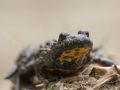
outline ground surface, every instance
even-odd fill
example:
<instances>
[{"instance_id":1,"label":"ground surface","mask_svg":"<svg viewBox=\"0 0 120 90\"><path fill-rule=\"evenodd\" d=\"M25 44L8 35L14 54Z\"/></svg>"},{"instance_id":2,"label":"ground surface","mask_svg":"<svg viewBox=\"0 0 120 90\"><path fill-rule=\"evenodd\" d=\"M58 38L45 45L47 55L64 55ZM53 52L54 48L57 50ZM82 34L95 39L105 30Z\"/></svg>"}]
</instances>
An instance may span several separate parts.
<instances>
[{"instance_id":1,"label":"ground surface","mask_svg":"<svg viewBox=\"0 0 120 90\"><path fill-rule=\"evenodd\" d=\"M120 90L120 66L114 66L102 68L94 65L91 65L87 67L77 75L75 75L70 77L64 78L56 82L54 82L50 83L46 88L43 83L37 84L36 87L37 87L41 90L41 89L43 90L47 90L45 89L50 90Z\"/></svg>"}]
</instances>

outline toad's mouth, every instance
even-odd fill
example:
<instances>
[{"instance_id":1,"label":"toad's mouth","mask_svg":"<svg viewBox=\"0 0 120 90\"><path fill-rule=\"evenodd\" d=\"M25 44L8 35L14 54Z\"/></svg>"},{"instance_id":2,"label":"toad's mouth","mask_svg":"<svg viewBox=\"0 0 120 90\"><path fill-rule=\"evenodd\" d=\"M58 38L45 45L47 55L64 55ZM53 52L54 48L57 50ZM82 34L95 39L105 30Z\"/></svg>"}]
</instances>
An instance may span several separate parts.
<instances>
[{"instance_id":1,"label":"toad's mouth","mask_svg":"<svg viewBox=\"0 0 120 90\"><path fill-rule=\"evenodd\" d=\"M65 62L63 61L68 62L69 62L77 60L81 60L83 56L84 57L90 50L90 48L86 48L82 47L80 48L76 48L69 50L63 52L60 56L59 60L62 62Z\"/></svg>"}]
</instances>

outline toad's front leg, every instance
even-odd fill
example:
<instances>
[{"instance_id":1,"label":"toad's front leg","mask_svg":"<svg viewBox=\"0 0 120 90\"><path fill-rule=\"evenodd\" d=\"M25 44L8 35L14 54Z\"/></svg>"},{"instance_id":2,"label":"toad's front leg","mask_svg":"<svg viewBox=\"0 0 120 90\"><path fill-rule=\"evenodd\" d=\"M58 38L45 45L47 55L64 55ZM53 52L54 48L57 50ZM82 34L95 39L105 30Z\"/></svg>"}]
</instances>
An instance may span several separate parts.
<instances>
[{"instance_id":1,"label":"toad's front leg","mask_svg":"<svg viewBox=\"0 0 120 90\"><path fill-rule=\"evenodd\" d=\"M55 72L55 69L51 67L45 66L44 67L44 63L38 63L40 64L36 64L35 68L34 66L36 74L38 78L38 80L39 80L45 83L46 84L50 83L51 82L59 80L61 77L53 72Z\"/></svg>"},{"instance_id":2,"label":"toad's front leg","mask_svg":"<svg viewBox=\"0 0 120 90\"><path fill-rule=\"evenodd\" d=\"M91 56L90 54L92 61L92 63L95 64L102 66L108 67L114 65L115 64L111 58L103 56L103 55L96 53L91 53Z\"/></svg>"}]
</instances>

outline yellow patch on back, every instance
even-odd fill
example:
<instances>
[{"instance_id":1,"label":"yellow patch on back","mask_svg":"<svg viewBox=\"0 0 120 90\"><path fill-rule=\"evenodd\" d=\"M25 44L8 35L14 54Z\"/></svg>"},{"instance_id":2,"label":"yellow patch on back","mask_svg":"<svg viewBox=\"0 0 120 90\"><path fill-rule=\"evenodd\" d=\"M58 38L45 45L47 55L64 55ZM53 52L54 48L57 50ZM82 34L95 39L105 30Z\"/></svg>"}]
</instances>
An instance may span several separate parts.
<instances>
[{"instance_id":1,"label":"yellow patch on back","mask_svg":"<svg viewBox=\"0 0 120 90\"><path fill-rule=\"evenodd\" d=\"M62 53L59 59L60 59L61 62L65 61L63 60L70 62L73 60L77 60L81 58L81 56L85 55L90 49L91 48L76 48L69 50Z\"/></svg>"}]
</instances>

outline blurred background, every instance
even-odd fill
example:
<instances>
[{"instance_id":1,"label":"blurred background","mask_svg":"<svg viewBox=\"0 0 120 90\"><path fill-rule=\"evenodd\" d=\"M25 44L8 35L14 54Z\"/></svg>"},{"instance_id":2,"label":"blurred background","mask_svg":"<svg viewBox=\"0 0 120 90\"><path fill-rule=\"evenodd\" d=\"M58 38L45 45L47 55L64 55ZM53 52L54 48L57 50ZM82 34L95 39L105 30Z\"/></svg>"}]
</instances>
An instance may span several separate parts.
<instances>
[{"instance_id":1,"label":"blurred background","mask_svg":"<svg viewBox=\"0 0 120 90\"><path fill-rule=\"evenodd\" d=\"M77 33L79 29L84 29L89 31L90 33L90 37L94 43L94 46L97 46L101 44L105 44L104 48L103 53L106 53L110 55L116 55L116 58L119 58L120 48L120 0L0 0L0 90L10 90L9 87L11 83L2 79L10 70L11 69L14 62L20 51L27 45L32 43L38 45L42 43L46 40L55 38L56 39L57 39L60 32L68 32L72 34L76 34ZM119 60L117 63L120 64Z\"/></svg>"}]
</instances>

